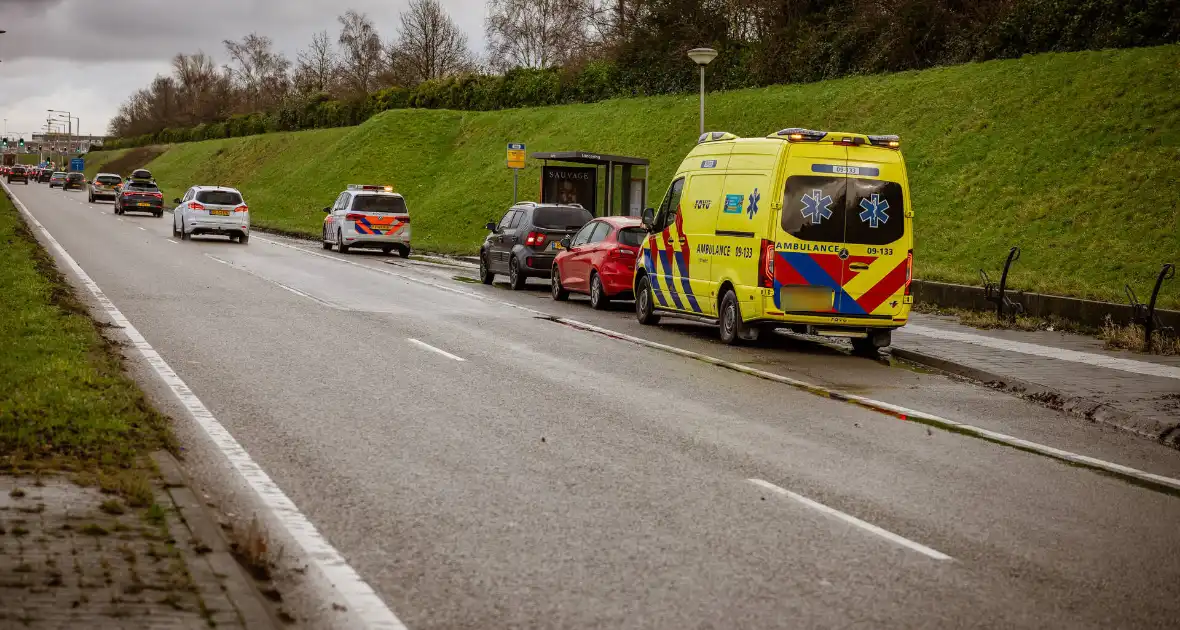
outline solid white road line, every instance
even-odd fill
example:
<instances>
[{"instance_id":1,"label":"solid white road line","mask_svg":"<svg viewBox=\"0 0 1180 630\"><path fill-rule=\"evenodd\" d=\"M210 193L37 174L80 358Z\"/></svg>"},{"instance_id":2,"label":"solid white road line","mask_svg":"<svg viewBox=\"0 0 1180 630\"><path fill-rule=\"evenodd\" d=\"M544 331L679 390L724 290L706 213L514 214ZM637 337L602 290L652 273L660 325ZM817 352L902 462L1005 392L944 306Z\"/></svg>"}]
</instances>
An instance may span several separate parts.
<instances>
[{"instance_id":1,"label":"solid white road line","mask_svg":"<svg viewBox=\"0 0 1180 630\"><path fill-rule=\"evenodd\" d=\"M1000 350L1043 357L1142 375L1176 379L1180 379L1180 368L1154 363L1116 357L1095 353L1077 351L950 330L914 324L909 324L898 331L901 335L912 334L932 338L966 343Z\"/></svg>"},{"instance_id":2,"label":"solid white road line","mask_svg":"<svg viewBox=\"0 0 1180 630\"><path fill-rule=\"evenodd\" d=\"M174 239L168 238L170 239L165 239L169 242L175 244L179 244L177 240L176 242Z\"/></svg>"},{"instance_id":3,"label":"solid white road line","mask_svg":"<svg viewBox=\"0 0 1180 630\"><path fill-rule=\"evenodd\" d=\"M137 226L139 230L147 231L146 228L145 228L141 226Z\"/></svg>"},{"instance_id":4,"label":"solid white road line","mask_svg":"<svg viewBox=\"0 0 1180 630\"><path fill-rule=\"evenodd\" d=\"M1071 452L889 403L829 388L676 347L636 337L576 320L555 316L535 309L393 271L372 266L269 239L259 238L258 240L299 251L306 254L340 262L438 289L525 311L565 325L639 345L694 359L728 369L791 386L824 397L848 402L906 420L915 420L935 427L1030 452L1069 463L1105 472L1153 487L1162 488L1174 494L1180 493L1180 480L1143 471L1119 464Z\"/></svg>"},{"instance_id":5,"label":"solid white road line","mask_svg":"<svg viewBox=\"0 0 1180 630\"><path fill-rule=\"evenodd\" d=\"M786 497L820 512L836 518L881 537L889 541L927 556L936 560L952 560L950 556L869 523L830 507L761 479L747 479L751 483Z\"/></svg>"},{"instance_id":6,"label":"solid white road line","mask_svg":"<svg viewBox=\"0 0 1180 630\"><path fill-rule=\"evenodd\" d=\"M407 338L407 341L415 345L456 361L465 362L465 359L445 351L414 338Z\"/></svg>"},{"instance_id":7,"label":"solid white road line","mask_svg":"<svg viewBox=\"0 0 1180 630\"><path fill-rule=\"evenodd\" d=\"M51 234L11 192L7 185L0 182L19 209L87 288L114 324L119 327L160 378L167 385L193 418L222 452L233 468L255 492L258 498L286 528L290 536L302 547L306 555L330 581L351 610L361 619L367 628L395 630L406 630L404 625L373 590L331 545L290 499L250 456L149 343Z\"/></svg>"}]
</instances>

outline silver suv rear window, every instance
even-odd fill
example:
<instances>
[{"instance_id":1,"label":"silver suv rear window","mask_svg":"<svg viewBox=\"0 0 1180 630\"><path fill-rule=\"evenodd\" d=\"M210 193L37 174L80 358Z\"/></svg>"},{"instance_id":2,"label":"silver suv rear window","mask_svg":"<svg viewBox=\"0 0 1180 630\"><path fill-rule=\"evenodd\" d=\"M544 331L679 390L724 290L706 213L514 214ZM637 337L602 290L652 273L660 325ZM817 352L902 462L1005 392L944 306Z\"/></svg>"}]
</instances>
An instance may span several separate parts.
<instances>
[{"instance_id":1,"label":"silver suv rear window","mask_svg":"<svg viewBox=\"0 0 1180 630\"><path fill-rule=\"evenodd\" d=\"M197 201L204 204L214 205L235 206L242 204L242 199L239 193L233 191L211 190L199 191L196 196Z\"/></svg>"}]
</instances>

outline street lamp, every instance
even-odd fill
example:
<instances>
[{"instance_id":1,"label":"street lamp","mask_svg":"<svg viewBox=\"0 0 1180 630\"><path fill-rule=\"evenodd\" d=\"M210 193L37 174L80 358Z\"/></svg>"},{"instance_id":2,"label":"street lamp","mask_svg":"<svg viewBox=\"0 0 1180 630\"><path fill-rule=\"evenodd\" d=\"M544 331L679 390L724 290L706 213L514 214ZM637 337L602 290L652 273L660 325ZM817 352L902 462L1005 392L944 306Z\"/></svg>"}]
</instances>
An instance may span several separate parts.
<instances>
[{"instance_id":1,"label":"street lamp","mask_svg":"<svg viewBox=\"0 0 1180 630\"><path fill-rule=\"evenodd\" d=\"M48 109L47 111L52 114L65 114L68 123L67 142L67 151L72 151L73 122L75 119L70 111ZM78 119L78 120L80 124L80 119Z\"/></svg>"},{"instance_id":2,"label":"street lamp","mask_svg":"<svg viewBox=\"0 0 1180 630\"><path fill-rule=\"evenodd\" d=\"M700 134L704 134L705 130L704 121L705 77L705 67L719 54L716 50L709 48L695 48L688 51L688 57L700 67Z\"/></svg>"}]
</instances>

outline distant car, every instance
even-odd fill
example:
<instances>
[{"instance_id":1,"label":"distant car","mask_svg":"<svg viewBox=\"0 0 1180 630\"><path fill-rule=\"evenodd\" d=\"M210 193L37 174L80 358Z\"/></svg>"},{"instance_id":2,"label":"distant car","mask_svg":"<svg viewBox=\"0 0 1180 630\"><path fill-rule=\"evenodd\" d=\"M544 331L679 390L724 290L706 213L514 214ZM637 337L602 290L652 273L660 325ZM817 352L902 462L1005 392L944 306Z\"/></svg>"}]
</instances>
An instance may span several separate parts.
<instances>
[{"instance_id":1,"label":"distant car","mask_svg":"<svg viewBox=\"0 0 1180 630\"><path fill-rule=\"evenodd\" d=\"M395 249L402 258L408 258L411 252L411 240L410 215L404 198L399 194L392 192L391 186L351 184L339 194L333 206L324 208L326 215L323 223L322 244L324 249L331 249L334 243L341 253L346 253L352 248L377 248L388 254Z\"/></svg>"},{"instance_id":2,"label":"distant car","mask_svg":"<svg viewBox=\"0 0 1180 630\"><path fill-rule=\"evenodd\" d=\"M183 198L173 199L176 206L173 213L173 235L189 241L193 235L211 234L228 236L230 240L245 244L249 242L250 224L249 208L238 189L214 186L194 186L188 190ZM132 181L129 186L137 184Z\"/></svg>"},{"instance_id":3,"label":"distant car","mask_svg":"<svg viewBox=\"0 0 1180 630\"><path fill-rule=\"evenodd\" d=\"M77 189L82 190L86 188L87 184L84 174L79 172L71 172L66 174L66 178L63 184L63 190Z\"/></svg>"},{"instance_id":4,"label":"distant car","mask_svg":"<svg viewBox=\"0 0 1180 630\"><path fill-rule=\"evenodd\" d=\"M60 187L64 187L65 181L66 181L67 173L63 172L54 172L51 176L49 183L51 188Z\"/></svg>"},{"instance_id":5,"label":"distant car","mask_svg":"<svg viewBox=\"0 0 1180 630\"><path fill-rule=\"evenodd\" d=\"M163 196L159 189L154 183L141 181L130 181L125 183L115 201L114 213L120 215L130 211L135 212L146 212L158 217L163 216Z\"/></svg>"},{"instance_id":6,"label":"distant car","mask_svg":"<svg viewBox=\"0 0 1180 630\"><path fill-rule=\"evenodd\" d=\"M119 175L107 173L98 173L90 184L88 202L93 203L98 199L102 198L114 200L118 197L123 181Z\"/></svg>"},{"instance_id":7,"label":"distant car","mask_svg":"<svg viewBox=\"0 0 1180 630\"><path fill-rule=\"evenodd\" d=\"M637 256L648 233L642 226L640 217L602 217L589 222L572 237L566 237L561 243L562 249L554 260L551 278L551 293L554 300L566 300L572 291L589 295L592 308L604 310L613 298L632 298L632 284Z\"/></svg>"},{"instance_id":8,"label":"distant car","mask_svg":"<svg viewBox=\"0 0 1180 630\"><path fill-rule=\"evenodd\" d=\"M24 167L16 166L11 169L7 176L7 181L10 185L16 181L20 181L27 186L29 183L29 176Z\"/></svg>"},{"instance_id":9,"label":"distant car","mask_svg":"<svg viewBox=\"0 0 1180 630\"><path fill-rule=\"evenodd\" d=\"M38 174L37 181L39 183L49 183L54 173L51 169L40 169Z\"/></svg>"},{"instance_id":10,"label":"distant car","mask_svg":"<svg viewBox=\"0 0 1180 630\"><path fill-rule=\"evenodd\" d=\"M488 223L486 227L490 232L480 250L480 279L485 284L492 284L496 274L508 274L511 288L517 290L524 288L528 277L550 277L555 257L561 249L561 239L572 235L593 219L593 215L580 205L542 204L532 202L522 202L510 208L498 223Z\"/></svg>"}]
</instances>

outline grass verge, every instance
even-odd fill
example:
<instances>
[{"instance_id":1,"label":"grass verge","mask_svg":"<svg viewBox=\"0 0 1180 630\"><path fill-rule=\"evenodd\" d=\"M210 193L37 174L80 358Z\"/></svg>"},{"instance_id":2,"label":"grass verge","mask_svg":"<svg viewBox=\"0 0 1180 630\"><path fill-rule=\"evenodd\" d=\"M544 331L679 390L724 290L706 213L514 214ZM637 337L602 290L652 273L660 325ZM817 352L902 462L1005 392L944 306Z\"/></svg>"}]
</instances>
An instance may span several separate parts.
<instances>
[{"instance_id":1,"label":"grass verge","mask_svg":"<svg viewBox=\"0 0 1180 630\"><path fill-rule=\"evenodd\" d=\"M1162 263L1180 260L1180 209L1174 191L1180 167L1180 44L1162 47L1043 55L909 72L709 94L706 126L746 136L763 136L789 126L901 135L913 192L917 277L975 285L980 267L996 275L1010 246L1021 245L1024 254L1009 278L1014 289L1122 302L1124 283L1148 287ZM593 104L483 112L400 110L386 112L357 127L276 134L175 145L149 163L169 200L195 184L224 184L244 190L256 226L319 236L325 208L348 183L389 183L405 195L414 216L415 248L450 253L473 253L486 234L482 225L499 218L512 201L512 174L504 165L506 142L526 142L531 151L575 150L646 157L651 160L649 204L658 203L684 155L697 140L697 96L684 95L612 100ZM541 165L534 159L520 176L522 199L535 198ZM1170 283L1159 299L1162 308L1180 308L1180 283ZM92 169L126 155L93 154Z\"/></svg>"},{"instance_id":2,"label":"grass verge","mask_svg":"<svg viewBox=\"0 0 1180 630\"><path fill-rule=\"evenodd\" d=\"M46 251L41 248L7 196L0 194L0 309L0 397L0 473L54 470L73 471L82 477L101 481L102 487L136 500L142 497L146 476L153 468L147 455L153 450L172 447L173 441L166 418L151 408L140 389L124 374L118 348L104 337Z\"/></svg>"}]
</instances>

